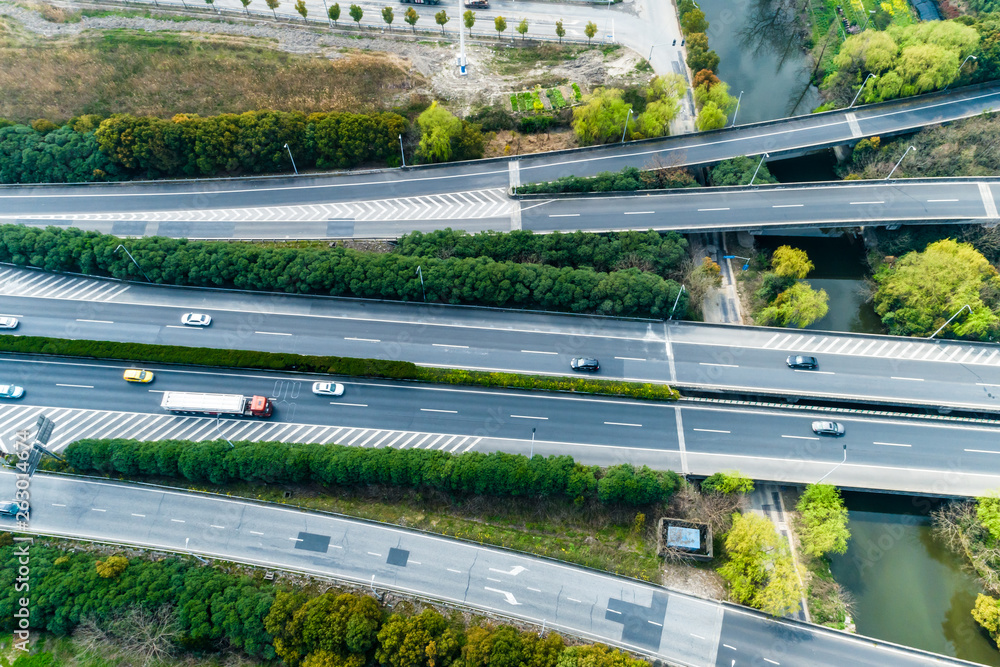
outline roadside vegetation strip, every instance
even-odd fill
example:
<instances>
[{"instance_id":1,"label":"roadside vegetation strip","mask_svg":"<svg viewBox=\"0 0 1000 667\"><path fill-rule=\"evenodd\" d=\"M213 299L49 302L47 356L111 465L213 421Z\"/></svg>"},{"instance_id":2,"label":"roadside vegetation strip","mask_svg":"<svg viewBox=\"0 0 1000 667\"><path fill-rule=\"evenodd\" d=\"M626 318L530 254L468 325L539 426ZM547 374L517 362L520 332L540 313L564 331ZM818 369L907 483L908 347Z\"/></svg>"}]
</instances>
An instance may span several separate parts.
<instances>
[{"instance_id":1,"label":"roadside vegetation strip","mask_svg":"<svg viewBox=\"0 0 1000 667\"><path fill-rule=\"evenodd\" d=\"M52 355L132 362L136 364L161 363L214 367L282 371L430 382L445 384L607 395L658 401L674 401L680 397L679 392L666 385L585 378L551 377L417 366L413 362L330 356L316 356L242 350L234 350L119 342L78 340L28 336L1 336L0 352L7 353Z\"/></svg>"}]
</instances>

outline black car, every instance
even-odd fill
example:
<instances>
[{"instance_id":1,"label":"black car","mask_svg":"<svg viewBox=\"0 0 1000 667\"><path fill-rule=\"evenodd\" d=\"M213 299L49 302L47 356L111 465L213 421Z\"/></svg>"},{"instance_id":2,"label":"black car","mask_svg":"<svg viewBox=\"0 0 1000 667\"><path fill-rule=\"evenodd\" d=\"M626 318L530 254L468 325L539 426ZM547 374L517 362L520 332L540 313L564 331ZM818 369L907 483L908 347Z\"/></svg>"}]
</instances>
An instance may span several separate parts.
<instances>
[{"instance_id":1,"label":"black car","mask_svg":"<svg viewBox=\"0 0 1000 667\"><path fill-rule=\"evenodd\" d=\"M597 359L591 358L573 358L571 361L571 368L576 371L581 371L594 372L598 371L600 367Z\"/></svg>"},{"instance_id":2,"label":"black car","mask_svg":"<svg viewBox=\"0 0 1000 667\"><path fill-rule=\"evenodd\" d=\"M816 369L818 366L818 361L815 357L798 355L787 356L786 363L790 368L797 369Z\"/></svg>"},{"instance_id":3,"label":"black car","mask_svg":"<svg viewBox=\"0 0 1000 667\"><path fill-rule=\"evenodd\" d=\"M12 501L8 502L0 502L0 516L6 516L15 517L20 510L19 503Z\"/></svg>"}]
</instances>

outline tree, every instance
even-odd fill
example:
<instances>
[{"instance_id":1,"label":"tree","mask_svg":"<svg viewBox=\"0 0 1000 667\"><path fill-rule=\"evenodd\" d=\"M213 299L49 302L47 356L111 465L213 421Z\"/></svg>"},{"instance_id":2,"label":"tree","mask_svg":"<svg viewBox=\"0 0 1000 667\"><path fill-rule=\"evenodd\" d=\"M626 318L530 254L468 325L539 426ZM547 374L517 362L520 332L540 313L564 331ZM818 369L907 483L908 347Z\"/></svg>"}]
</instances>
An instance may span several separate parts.
<instances>
[{"instance_id":1,"label":"tree","mask_svg":"<svg viewBox=\"0 0 1000 667\"><path fill-rule=\"evenodd\" d=\"M995 493L990 495L977 498L976 503L976 511L978 522L985 527L994 541L1000 540L1000 497Z\"/></svg>"},{"instance_id":2,"label":"tree","mask_svg":"<svg viewBox=\"0 0 1000 667\"><path fill-rule=\"evenodd\" d=\"M118 555L113 555L104 560L98 560L95 564L96 571L101 578L110 579L114 579L118 577L125 571L130 562L124 556Z\"/></svg>"},{"instance_id":3,"label":"tree","mask_svg":"<svg viewBox=\"0 0 1000 667\"><path fill-rule=\"evenodd\" d=\"M622 98L622 90L612 88L597 88L590 95L586 96L584 105L573 108L572 126L582 145L599 144L619 139L622 134L629 108Z\"/></svg>"},{"instance_id":4,"label":"tree","mask_svg":"<svg viewBox=\"0 0 1000 667\"><path fill-rule=\"evenodd\" d=\"M413 7L409 7L406 12L404 16L404 21L410 25L415 35L415 25L420 17Z\"/></svg>"},{"instance_id":5,"label":"tree","mask_svg":"<svg viewBox=\"0 0 1000 667\"><path fill-rule=\"evenodd\" d=\"M592 39L596 34L598 30L597 25L593 22L588 22L585 27L584 32L588 39L588 45L590 45Z\"/></svg>"},{"instance_id":6,"label":"tree","mask_svg":"<svg viewBox=\"0 0 1000 667\"><path fill-rule=\"evenodd\" d=\"M686 49L687 47L687 63L692 71L707 70L715 71L718 67L719 57L716 53L708 48L708 36L704 33L693 33L687 36Z\"/></svg>"},{"instance_id":7,"label":"tree","mask_svg":"<svg viewBox=\"0 0 1000 667\"><path fill-rule=\"evenodd\" d=\"M498 33L498 39L500 39L501 33L506 30L507 26L506 19L502 16L497 16L494 20L495 29Z\"/></svg>"},{"instance_id":8,"label":"tree","mask_svg":"<svg viewBox=\"0 0 1000 667\"><path fill-rule=\"evenodd\" d=\"M336 26L341 14L341 9L339 3L334 3L328 10L328 16L334 23Z\"/></svg>"},{"instance_id":9,"label":"tree","mask_svg":"<svg viewBox=\"0 0 1000 667\"><path fill-rule=\"evenodd\" d=\"M247 15L248 17L249 15L248 7L252 0L240 0L241 3L244 8Z\"/></svg>"},{"instance_id":10,"label":"tree","mask_svg":"<svg viewBox=\"0 0 1000 667\"><path fill-rule=\"evenodd\" d=\"M728 583L731 597L737 602L755 607L775 616L781 616L798 610L801 596L800 587L787 542L779 536L773 524L765 517L753 513L743 514L734 514L732 527L725 537L726 562L719 568L719 573Z\"/></svg>"},{"instance_id":11,"label":"tree","mask_svg":"<svg viewBox=\"0 0 1000 667\"><path fill-rule=\"evenodd\" d=\"M685 34L696 33L705 33L709 26L708 22L703 11L696 7L684 13L680 19L682 30Z\"/></svg>"},{"instance_id":12,"label":"tree","mask_svg":"<svg viewBox=\"0 0 1000 667\"><path fill-rule=\"evenodd\" d=\"M450 21L450 16L449 18L445 10L443 9L435 14L435 20L438 25L441 26L442 35L444 35L444 25Z\"/></svg>"},{"instance_id":13,"label":"tree","mask_svg":"<svg viewBox=\"0 0 1000 667\"><path fill-rule=\"evenodd\" d=\"M304 0L296 0L295 7L296 11L300 14L305 22L306 22L308 11Z\"/></svg>"},{"instance_id":14,"label":"tree","mask_svg":"<svg viewBox=\"0 0 1000 667\"><path fill-rule=\"evenodd\" d=\"M717 493L726 495L735 493L744 494L752 493L754 489L754 485L753 480L743 475L738 470L718 472L706 478L700 485L703 493Z\"/></svg>"},{"instance_id":15,"label":"tree","mask_svg":"<svg viewBox=\"0 0 1000 667\"><path fill-rule=\"evenodd\" d=\"M218 12L219 10L215 7L214 2L214 0L205 0L206 4L208 4L214 9Z\"/></svg>"},{"instance_id":16,"label":"tree","mask_svg":"<svg viewBox=\"0 0 1000 667\"><path fill-rule=\"evenodd\" d=\"M523 18L518 25L516 29L518 33L522 35L522 42L525 38L525 36L528 31L528 23L526 18Z\"/></svg>"},{"instance_id":17,"label":"tree","mask_svg":"<svg viewBox=\"0 0 1000 667\"><path fill-rule=\"evenodd\" d=\"M801 529L799 535L803 548L806 552L816 557L831 553L842 554L846 552L850 533L847 528L848 513L838 489L832 485L820 484L813 484L807 486L797 505L801 518Z\"/></svg>"},{"instance_id":18,"label":"tree","mask_svg":"<svg viewBox=\"0 0 1000 667\"><path fill-rule=\"evenodd\" d=\"M724 160L710 170L710 179L713 186L739 186L748 185L754 173L757 173L753 183L777 183L776 179L771 175L765 163L761 163L761 159L744 156Z\"/></svg>"},{"instance_id":19,"label":"tree","mask_svg":"<svg viewBox=\"0 0 1000 667\"><path fill-rule=\"evenodd\" d=\"M418 116L417 123L421 131L418 154L427 162L444 162L450 160L452 155L452 141L461 131L462 121L440 106L434 100L428 108Z\"/></svg>"},{"instance_id":20,"label":"tree","mask_svg":"<svg viewBox=\"0 0 1000 667\"><path fill-rule=\"evenodd\" d=\"M555 24L555 31L559 39L559 44L561 44L562 40L566 33L566 31L563 26L563 20L558 20Z\"/></svg>"},{"instance_id":21,"label":"tree","mask_svg":"<svg viewBox=\"0 0 1000 667\"><path fill-rule=\"evenodd\" d=\"M280 0L265 0L266 4L272 11L273 16L276 21L276 14L275 10L280 6Z\"/></svg>"},{"instance_id":22,"label":"tree","mask_svg":"<svg viewBox=\"0 0 1000 667\"><path fill-rule=\"evenodd\" d=\"M352 4L349 9L349 14L353 20L357 23L360 29L360 21L362 20L364 13L363 9L359 6L355 4Z\"/></svg>"},{"instance_id":23,"label":"tree","mask_svg":"<svg viewBox=\"0 0 1000 667\"><path fill-rule=\"evenodd\" d=\"M388 6L384 6L381 12L382 17L384 21L388 26L391 33L391 25L394 19L394 15L392 7Z\"/></svg>"},{"instance_id":24,"label":"tree","mask_svg":"<svg viewBox=\"0 0 1000 667\"><path fill-rule=\"evenodd\" d=\"M803 328L825 316L828 311L828 296L824 289L814 290L807 282L798 282L779 294L775 300L758 314L757 318L762 325L791 326L799 328Z\"/></svg>"},{"instance_id":25,"label":"tree","mask_svg":"<svg viewBox=\"0 0 1000 667\"><path fill-rule=\"evenodd\" d=\"M984 594L978 594L976 599L974 608L971 613L975 621L983 627L996 642L1000 632L1000 600Z\"/></svg>"},{"instance_id":26,"label":"tree","mask_svg":"<svg viewBox=\"0 0 1000 667\"><path fill-rule=\"evenodd\" d=\"M718 82L711 86L707 82L702 84L694 89L694 95L696 106L700 108L708 102L712 102L727 115L733 111L737 103L737 98L729 94L728 84L724 82Z\"/></svg>"},{"instance_id":27,"label":"tree","mask_svg":"<svg viewBox=\"0 0 1000 667\"><path fill-rule=\"evenodd\" d=\"M464 25L469 31L470 38L472 35L472 29L476 21L476 16L474 12L470 10L466 10L463 15L463 21Z\"/></svg>"},{"instance_id":28,"label":"tree","mask_svg":"<svg viewBox=\"0 0 1000 667\"><path fill-rule=\"evenodd\" d=\"M777 247L772 256L771 260L773 272L779 276L800 279L805 278L815 267L805 251L785 245Z\"/></svg>"},{"instance_id":29,"label":"tree","mask_svg":"<svg viewBox=\"0 0 1000 667\"><path fill-rule=\"evenodd\" d=\"M699 110L696 119L696 128L701 132L724 128L727 121L727 114L721 109L719 109L715 102L709 101Z\"/></svg>"}]
</instances>

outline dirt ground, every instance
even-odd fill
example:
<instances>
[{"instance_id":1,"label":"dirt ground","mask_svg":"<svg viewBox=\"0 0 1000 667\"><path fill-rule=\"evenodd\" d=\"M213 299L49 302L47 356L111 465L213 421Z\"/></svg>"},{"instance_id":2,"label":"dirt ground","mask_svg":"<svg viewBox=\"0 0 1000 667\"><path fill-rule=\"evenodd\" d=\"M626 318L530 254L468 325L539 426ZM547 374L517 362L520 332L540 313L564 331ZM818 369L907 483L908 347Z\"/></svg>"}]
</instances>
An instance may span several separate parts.
<instances>
[{"instance_id":1,"label":"dirt ground","mask_svg":"<svg viewBox=\"0 0 1000 667\"><path fill-rule=\"evenodd\" d=\"M719 600L726 600L727 596L722 579L716 572L708 568L702 568L691 564L681 563L668 563L664 565L662 583L665 587L685 593L705 598Z\"/></svg>"}]
</instances>

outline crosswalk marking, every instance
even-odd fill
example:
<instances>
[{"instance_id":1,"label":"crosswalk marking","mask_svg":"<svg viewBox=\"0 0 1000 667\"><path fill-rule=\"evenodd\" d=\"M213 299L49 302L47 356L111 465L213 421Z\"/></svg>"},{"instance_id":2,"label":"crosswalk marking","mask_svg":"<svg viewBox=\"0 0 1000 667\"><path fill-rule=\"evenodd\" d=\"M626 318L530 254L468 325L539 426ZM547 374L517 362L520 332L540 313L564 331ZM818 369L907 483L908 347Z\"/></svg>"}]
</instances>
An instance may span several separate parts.
<instances>
[{"instance_id":1,"label":"crosswalk marking","mask_svg":"<svg viewBox=\"0 0 1000 667\"><path fill-rule=\"evenodd\" d=\"M82 300L94 302L108 302L130 290L130 285L104 280L48 274L30 270L8 268L0 272L0 295L55 299Z\"/></svg>"}]
</instances>

